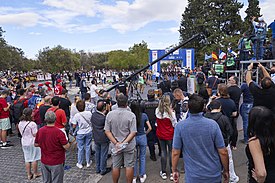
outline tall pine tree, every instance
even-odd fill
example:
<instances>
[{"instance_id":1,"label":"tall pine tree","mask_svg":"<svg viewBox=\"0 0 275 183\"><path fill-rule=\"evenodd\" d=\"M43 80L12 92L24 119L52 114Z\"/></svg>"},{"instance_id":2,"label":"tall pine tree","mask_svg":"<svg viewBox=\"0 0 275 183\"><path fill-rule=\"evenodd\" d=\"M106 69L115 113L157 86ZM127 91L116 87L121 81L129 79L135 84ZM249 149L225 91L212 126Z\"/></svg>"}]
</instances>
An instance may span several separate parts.
<instances>
[{"instance_id":1,"label":"tall pine tree","mask_svg":"<svg viewBox=\"0 0 275 183\"><path fill-rule=\"evenodd\" d=\"M231 47L236 46L239 36L235 35L241 30L243 23L239 12L243 5L236 0L188 0L188 5L183 13L180 28L180 41L186 40L189 37L197 33L203 32L207 32L209 45L206 46L195 42L189 44L188 47L192 47L196 49L196 52L199 57L196 59L202 60L204 56L204 52L208 52L216 51L220 48L226 47L230 44Z\"/></svg>"},{"instance_id":2,"label":"tall pine tree","mask_svg":"<svg viewBox=\"0 0 275 183\"><path fill-rule=\"evenodd\" d=\"M251 21L252 17L260 17L261 15L260 13L259 0L248 0L248 7L245 12L248 15L244 18L245 20L245 30L243 31L246 31L250 33L252 33L253 27Z\"/></svg>"}]
</instances>

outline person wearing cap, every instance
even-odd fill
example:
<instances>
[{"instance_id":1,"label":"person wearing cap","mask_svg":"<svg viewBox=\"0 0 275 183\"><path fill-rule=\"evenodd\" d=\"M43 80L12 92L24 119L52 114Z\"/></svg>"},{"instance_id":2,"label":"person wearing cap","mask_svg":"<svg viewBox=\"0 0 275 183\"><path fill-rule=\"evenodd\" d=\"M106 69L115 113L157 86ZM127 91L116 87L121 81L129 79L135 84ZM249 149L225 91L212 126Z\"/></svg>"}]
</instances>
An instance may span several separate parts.
<instances>
[{"instance_id":1,"label":"person wearing cap","mask_svg":"<svg viewBox=\"0 0 275 183\"><path fill-rule=\"evenodd\" d=\"M262 60L263 59L264 47L263 48L264 41L266 37L266 33L267 25L263 18L264 17L259 17L258 20L258 22L255 21L256 17L252 17L252 23L254 28L254 32L255 36L252 38L253 42L253 45L254 59L258 60Z\"/></svg>"},{"instance_id":2,"label":"person wearing cap","mask_svg":"<svg viewBox=\"0 0 275 183\"><path fill-rule=\"evenodd\" d=\"M61 95L62 93L63 88L61 84L61 79L57 79L56 83L57 81L57 83L54 89L54 91L55 95Z\"/></svg>"}]
</instances>

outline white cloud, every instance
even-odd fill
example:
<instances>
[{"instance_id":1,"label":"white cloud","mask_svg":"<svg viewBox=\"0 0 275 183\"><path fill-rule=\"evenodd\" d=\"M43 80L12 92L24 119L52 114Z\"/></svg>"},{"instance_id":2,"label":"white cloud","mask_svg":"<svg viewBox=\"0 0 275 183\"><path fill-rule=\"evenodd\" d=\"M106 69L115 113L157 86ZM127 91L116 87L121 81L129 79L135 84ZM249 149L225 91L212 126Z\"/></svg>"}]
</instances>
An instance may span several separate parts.
<instances>
[{"instance_id":1,"label":"white cloud","mask_svg":"<svg viewBox=\"0 0 275 183\"><path fill-rule=\"evenodd\" d=\"M28 34L38 36L42 34L38 32L31 32Z\"/></svg>"},{"instance_id":2,"label":"white cloud","mask_svg":"<svg viewBox=\"0 0 275 183\"><path fill-rule=\"evenodd\" d=\"M27 27L36 25L40 17L38 14L30 12L26 12L22 13L16 13L12 14L0 15L0 24L12 24L14 25Z\"/></svg>"},{"instance_id":3,"label":"white cloud","mask_svg":"<svg viewBox=\"0 0 275 183\"><path fill-rule=\"evenodd\" d=\"M274 12L275 8L274 0L265 0L264 2L260 2L261 13L262 13L264 18L267 23L268 24L274 21L275 17L274 14L275 16Z\"/></svg>"}]
</instances>

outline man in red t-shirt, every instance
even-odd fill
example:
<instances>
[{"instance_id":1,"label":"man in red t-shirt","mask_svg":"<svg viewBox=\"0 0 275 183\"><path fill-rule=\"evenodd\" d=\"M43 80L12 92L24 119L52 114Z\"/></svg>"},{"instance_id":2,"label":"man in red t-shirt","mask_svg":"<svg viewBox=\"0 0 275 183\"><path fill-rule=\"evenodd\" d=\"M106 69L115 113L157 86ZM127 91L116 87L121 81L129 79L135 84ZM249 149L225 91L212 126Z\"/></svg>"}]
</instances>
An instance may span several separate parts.
<instances>
[{"instance_id":1,"label":"man in red t-shirt","mask_svg":"<svg viewBox=\"0 0 275 183\"><path fill-rule=\"evenodd\" d=\"M11 126L9 116L9 112L10 104L7 103L6 99L9 93L9 92L5 90L1 93L0 100L0 141L0 145L2 149L10 148L12 145L7 143L7 130L11 128Z\"/></svg>"},{"instance_id":2,"label":"man in red t-shirt","mask_svg":"<svg viewBox=\"0 0 275 183\"><path fill-rule=\"evenodd\" d=\"M45 121L47 125L39 129L36 135L35 141L34 145L41 148L41 169L43 177L43 182L55 182L62 183L63 181L64 174L64 170L63 166L65 162L65 152L70 146L63 132L59 130L59 129L55 127L56 116L54 112L52 111L48 111L45 115Z\"/></svg>"},{"instance_id":3,"label":"man in red t-shirt","mask_svg":"<svg viewBox=\"0 0 275 183\"><path fill-rule=\"evenodd\" d=\"M59 108L60 100L61 99L57 96L54 96L51 100L53 106L49 109L46 111L53 111L56 115L56 119L54 125L62 131L63 131L66 136L65 126L67 122L67 120L66 115L64 110ZM67 139L67 136L66 137Z\"/></svg>"},{"instance_id":4,"label":"man in red t-shirt","mask_svg":"<svg viewBox=\"0 0 275 183\"><path fill-rule=\"evenodd\" d=\"M58 79L57 82L56 87L55 85L54 91L55 95L61 95L62 93L63 88L61 84L61 79Z\"/></svg>"}]
</instances>

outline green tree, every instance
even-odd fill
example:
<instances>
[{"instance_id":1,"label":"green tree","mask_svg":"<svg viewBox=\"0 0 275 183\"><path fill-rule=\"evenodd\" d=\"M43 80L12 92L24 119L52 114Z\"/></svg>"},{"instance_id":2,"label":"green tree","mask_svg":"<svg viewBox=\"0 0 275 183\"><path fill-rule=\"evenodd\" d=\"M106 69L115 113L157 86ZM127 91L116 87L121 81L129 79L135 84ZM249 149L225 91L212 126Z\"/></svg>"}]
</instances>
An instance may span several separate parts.
<instances>
[{"instance_id":1,"label":"green tree","mask_svg":"<svg viewBox=\"0 0 275 183\"><path fill-rule=\"evenodd\" d=\"M201 63L204 59L204 53L206 52L210 53L213 51L218 51L218 49L227 47L228 46L235 47L237 43L239 37L237 34L241 31L242 25L242 20L239 12L243 5L236 0L188 0L188 5L183 13L179 31L180 33L180 42L181 42L191 37L195 34L200 33L205 33L208 38L209 45L204 45L195 40L189 44L185 47L191 47L196 49L196 59Z\"/></svg>"},{"instance_id":2,"label":"green tree","mask_svg":"<svg viewBox=\"0 0 275 183\"><path fill-rule=\"evenodd\" d=\"M149 51L147 43L144 41L140 42L142 43L134 44L134 46L129 48L130 55L131 54L133 54L134 60L131 65L131 67L136 68L134 69L139 68L148 64L148 53Z\"/></svg>"},{"instance_id":3,"label":"green tree","mask_svg":"<svg viewBox=\"0 0 275 183\"><path fill-rule=\"evenodd\" d=\"M260 13L259 0L248 0L248 7L245 11L246 15L247 14L245 18L244 17L245 21L245 30L243 31L248 31L248 32L252 33L253 29L253 27L251 21L252 17L260 17L261 15Z\"/></svg>"},{"instance_id":4,"label":"green tree","mask_svg":"<svg viewBox=\"0 0 275 183\"><path fill-rule=\"evenodd\" d=\"M60 45L57 46L51 49L48 47L42 49L44 50L40 50L38 55L38 59L41 65L42 69L43 70L49 72L53 72L72 71L80 68L80 59L79 54L76 53L69 49L64 48Z\"/></svg>"}]
</instances>

